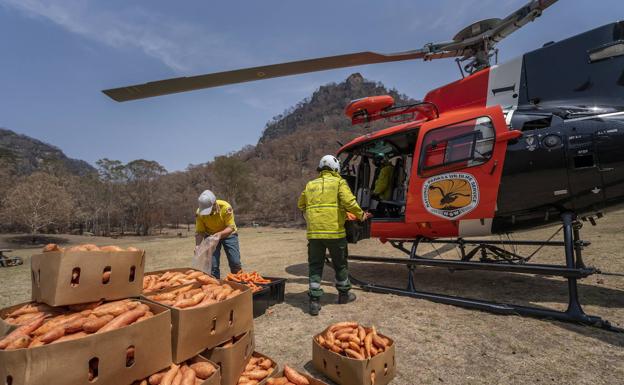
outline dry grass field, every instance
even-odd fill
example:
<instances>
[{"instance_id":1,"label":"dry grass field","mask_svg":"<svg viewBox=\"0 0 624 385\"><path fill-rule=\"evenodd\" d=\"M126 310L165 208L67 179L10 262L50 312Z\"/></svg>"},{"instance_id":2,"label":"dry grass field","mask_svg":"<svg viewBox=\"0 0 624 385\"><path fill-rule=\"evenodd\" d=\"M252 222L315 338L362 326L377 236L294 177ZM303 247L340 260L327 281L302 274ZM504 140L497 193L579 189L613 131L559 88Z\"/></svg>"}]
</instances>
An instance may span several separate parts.
<instances>
[{"instance_id":1,"label":"dry grass field","mask_svg":"<svg viewBox=\"0 0 624 385\"><path fill-rule=\"evenodd\" d=\"M257 349L276 359L280 364L287 363L314 373L311 363L311 337L330 323L342 320L356 320L365 324L373 324L396 341L398 372L393 385L431 384L624 384L624 335L566 323L513 316L501 316L403 297L355 291L358 301L339 307L333 284L333 273L329 268L325 275L325 295L321 314L314 318L307 315L306 241L304 230L257 228L240 230L244 269L259 271L262 275L288 277L285 303L272 307L269 312L255 320ZM527 305L565 308L567 301L565 282L560 279L486 272L450 271L443 269L419 268L415 275L417 286L425 290ZM583 238L593 244L585 250L585 262L607 272L624 273L624 211L610 214L599 221L597 228L586 224L582 231ZM147 270L189 265L194 239L187 235L183 237L158 237L113 239L93 237L65 236L71 244L82 243L133 245L147 250ZM595 275L580 282L579 288L585 312L605 318L624 328L624 276ZM25 257L25 265L18 267L0 268L0 307L28 300L30 295L29 255L39 250L24 248L9 254ZM403 287L407 273L405 268L351 263L351 270L354 275L373 281ZM399 251L370 239L349 248L352 254L390 256L400 256ZM563 261L562 249L545 248L535 257L534 261L550 263ZM514 234L515 239L546 239L556 228L549 228ZM0 247L17 247L6 242L8 236L0 237ZM457 256L454 250L443 256L447 258ZM223 255L222 266L228 266ZM519 251L533 251L528 247Z\"/></svg>"}]
</instances>

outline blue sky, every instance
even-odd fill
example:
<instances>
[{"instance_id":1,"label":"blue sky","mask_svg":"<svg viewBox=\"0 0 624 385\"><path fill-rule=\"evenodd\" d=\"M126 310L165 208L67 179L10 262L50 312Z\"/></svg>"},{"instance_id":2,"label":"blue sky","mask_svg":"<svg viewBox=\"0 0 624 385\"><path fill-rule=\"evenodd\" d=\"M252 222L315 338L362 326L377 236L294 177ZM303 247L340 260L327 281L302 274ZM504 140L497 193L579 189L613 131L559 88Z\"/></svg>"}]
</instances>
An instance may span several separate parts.
<instances>
[{"instance_id":1,"label":"blue sky","mask_svg":"<svg viewBox=\"0 0 624 385\"><path fill-rule=\"evenodd\" d=\"M361 51L393 52L418 48L427 42L448 40L464 26L479 19L505 16L528 0L443 0L432 2L407 0L383 1L244 1L86 0L0 0L0 126L46 141L59 147L69 156L92 162L104 157L126 161L142 158L158 161L171 171L184 169L188 165L206 162L215 156L237 150L247 144L255 144L268 120L309 95L322 84L341 81L355 71L416 98L422 97L428 90L457 79L459 74L453 60L430 62L414 61L365 66L229 86L124 103L113 102L101 93L102 89L178 76L191 75L293 60ZM552 40L559 40L624 17L624 3L620 0L560 0L535 22L518 31L500 44L499 60L505 61Z\"/></svg>"}]
</instances>

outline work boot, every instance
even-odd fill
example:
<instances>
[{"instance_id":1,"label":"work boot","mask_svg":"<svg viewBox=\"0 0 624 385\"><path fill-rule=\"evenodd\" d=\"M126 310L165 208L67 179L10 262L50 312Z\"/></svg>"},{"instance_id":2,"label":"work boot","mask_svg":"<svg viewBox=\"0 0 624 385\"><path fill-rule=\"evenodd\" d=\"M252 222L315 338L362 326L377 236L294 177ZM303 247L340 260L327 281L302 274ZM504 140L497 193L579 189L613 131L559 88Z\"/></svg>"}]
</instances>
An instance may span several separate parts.
<instances>
[{"instance_id":1,"label":"work boot","mask_svg":"<svg viewBox=\"0 0 624 385\"><path fill-rule=\"evenodd\" d=\"M338 304L346 304L352 302L356 300L356 295L350 292L339 292L338 300Z\"/></svg>"},{"instance_id":2,"label":"work boot","mask_svg":"<svg viewBox=\"0 0 624 385\"><path fill-rule=\"evenodd\" d=\"M318 315L321 308L320 302L319 298L314 297L310 297L309 308L309 314L313 316L317 316Z\"/></svg>"}]
</instances>

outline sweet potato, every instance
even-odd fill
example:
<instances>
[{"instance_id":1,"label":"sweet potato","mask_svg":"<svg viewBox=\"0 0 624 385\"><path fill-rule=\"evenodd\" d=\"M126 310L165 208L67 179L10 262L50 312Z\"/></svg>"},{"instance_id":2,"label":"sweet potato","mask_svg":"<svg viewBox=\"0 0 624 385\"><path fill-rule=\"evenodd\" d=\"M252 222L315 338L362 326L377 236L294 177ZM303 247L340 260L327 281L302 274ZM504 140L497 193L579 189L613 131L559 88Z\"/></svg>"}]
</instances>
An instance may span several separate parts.
<instances>
[{"instance_id":1,"label":"sweet potato","mask_svg":"<svg viewBox=\"0 0 624 385\"><path fill-rule=\"evenodd\" d=\"M181 385L194 385L196 377L196 374L194 370L190 368L188 368L183 374L182 378ZM186 365L185 368L187 368Z\"/></svg>"},{"instance_id":2,"label":"sweet potato","mask_svg":"<svg viewBox=\"0 0 624 385\"><path fill-rule=\"evenodd\" d=\"M202 292L194 294L191 298L185 298L177 300L173 305L174 307L183 308L196 305L202 301L206 294Z\"/></svg>"},{"instance_id":3,"label":"sweet potato","mask_svg":"<svg viewBox=\"0 0 624 385\"><path fill-rule=\"evenodd\" d=\"M284 369L283 370L284 374L289 381L296 385L309 385L309 382L307 378L306 378L295 370L291 368L287 365L284 365Z\"/></svg>"},{"instance_id":4,"label":"sweet potato","mask_svg":"<svg viewBox=\"0 0 624 385\"><path fill-rule=\"evenodd\" d=\"M373 333L371 332L367 334L364 340L364 349L366 358L371 358L371 350L373 337Z\"/></svg>"},{"instance_id":5,"label":"sweet potato","mask_svg":"<svg viewBox=\"0 0 624 385\"><path fill-rule=\"evenodd\" d=\"M364 356L361 354L351 349L347 349L344 349L347 356L355 359L362 360L364 359Z\"/></svg>"},{"instance_id":6,"label":"sweet potato","mask_svg":"<svg viewBox=\"0 0 624 385\"><path fill-rule=\"evenodd\" d=\"M28 347L28 348L32 348L44 345L44 343L37 337L35 337L31 342Z\"/></svg>"},{"instance_id":7,"label":"sweet potato","mask_svg":"<svg viewBox=\"0 0 624 385\"><path fill-rule=\"evenodd\" d=\"M39 317L32 320L26 324L19 327L10 333L1 340L0 341L0 349L4 349L12 342L18 338L23 336L27 336L35 330L41 326L44 321L44 316Z\"/></svg>"},{"instance_id":8,"label":"sweet potato","mask_svg":"<svg viewBox=\"0 0 624 385\"><path fill-rule=\"evenodd\" d=\"M133 252L140 251L142 250L135 247L130 246L126 248L127 251L131 251Z\"/></svg>"},{"instance_id":9,"label":"sweet potato","mask_svg":"<svg viewBox=\"0 0 624 385\"><path fill-rule=\"evenodd\" d=\"M162 378L160 385L172 385L172 383L179 370L179 365L172 364L170 368Z\"/></svg>"},{"instance_id":10,"label":"sweet potato","mask_svg":"<svg viewBox=\"0 0 624 385\"><path fill-rule=\"evenodd\" d=\"M207 362L197 362L190 365L190 369L192 369L195 373L197 377L203 380L204 380L210 377L216 370L214 366Z\"/></svg>"},{"instance_id":11,"label":"sweet potato","mask_svg":"<svg viewBox=\"0 0 624 385\"><path fill-rule=\"evenodd\" d=\"M84 337L85 337L89 334L86 333L81 331L82 332L77 332L72 334L66 335L55 340L50 343L57 343L78 339Z\"/></svg>"},{"instance_id":12,"label":"sweet potato","mask_svg":"<svg viewBox=\"0 0 624 385\"><path fill-rule=\"evenodd\" d=\"M219 284L219 281L216 279L206 274L202 275L201 275L195 278L197 281L203 284L208 284L212 283L215 284Z\"/></svg>"},{"instance_id":13,"label":"sweet potato","mask_svg":"<svg viewBox=\"0 0 624 385\"><path fill-rule=\"evenodd\" d=\"M134 322L145 314L146 310L142 307L137 307L137 308L126 312L116 317L108 323L103 327L96 332L101 333L117 329L128 325Z\"/></svg>"},{"instance_id":14,"label":"sweet potato","mask_svg":"<svg viewBox=\"0 0 624 385\"><path fill-rule=\"evenodd\" d=\"M83 326L87 319L86 317L80 317L67 322L63 323L63 327L65 328L65 334L72 334L83 330Z\"/></svg>"},{"instance_id":15,"label":"sweet potato","mask_svg":"<svg viewBox=\"0 0 624 385\"><path fill-rule=\"evenodd\" d=\"M184 366L181 366L180 369L176 374L171 384L172 385L181 385L181 384L183 377L183 372Z\"/></svg>"},{"instance_id":16,"label":"sweet potato","mask_svg":"<svg viewBox=\"0 0 624 385\"><path fill-rule=\"evenodd\" d=\"M83 330L88 333L95 333L100 329L113 320L114 316L109 314L107 314L102 316L95 319L90 319L85 321L85 322L82 326Z\"/></svg>"},{"instance_id":17,"label":"sweet potato","mask_svg":"<svg viewBox=\"0 0 624 385\"><path fill-rule=\"evenodd\" d=\"M348 327L353 328L357 328L355 327L359 326L357 322L347 321L345 322L340 322L330 326L329 330L332 331L332 332L342 328Z\"/></svg>"},{"instance_id":18,"label":"sweet potato","mask_svg":"<svg viewBox=\"0 0 624 385\"><path fill-rule=\"evenodd\" d=\"M46 252L61 251L61 249L58 244L50 243L43 248L42 252Z\"/></svg>"},{"instance_id":19,"label":"sweet potato","mask_svg":"<svg viewBox=\"0 0 624 385\"><path fill-rule=\"evenodd\" d=\"M152 385L158 385L161 383L162 379L165 375L168 372L164 371L162 372L156 373L151 375L148 379L149 384Z\"/></svg>"},{"instance_id":20,"label":"sweet potato","mask_svg":"<svg viewBox=\"0 0 624 385\"><path fill-rule=\"evenodd\" d=\"M44 344L50 343L64 336L65 334L65 329L63 325L61 325L52 329L46 333L40 336L39 338Z\"/></svg>"},{"instance_id":21,"label":"sweet potato","mask_svg":"<svg viewBox=\"0 0 624 385\"><path fill-rule=\"evenodd\" d=\"M268 370L273 366L273 362L271 360L267 358L263 358L262 360L257 363L257 364L261 369Z\"/></svg>"},{"instance_id":22,"label":"sweet potato","mask_svg":"<svg viewBox=\"0 0 624 385\"><path fill-rule=\"evenodd\" d=\"M247 371L243 372L243 375L251 380L262 380L267 377L270 373L270 371L259 369L254 369L256 370Z\"/></svg>"},{"instance_id":23,"label":"sweet potato","mask_svg":"<svg viewBox=\"0 0 624 385\"><path fill-rule=\"evenodd\" d=\"M11 342L6 348L6 350L13 350L26 348L30 345L31 341L31 338L27 335L22 335Z\"/></svg>"},{"instance_id":24,"label":"sweet potato","mask_svg":"<svg viewBox=\"0 0 624 385\"><path fill-rule=\"evenodd\" d=\"M140 322L149 318L153 317L154 315L154 313L150 311L146 311L146 312L142 317L138 318L136 322Z\"/></svg>"},{"instance_id":25,"label":"sweet potato","mask_svg":"<svg viewBox=\"0 0 624 385\"><path fill-rule=\"evenodd\" d=\"M112 245L108 245L110 246L106 246L99 248L100 251L104 251L115 252L124 251L123 249L118 246Z\"/></svg>"},{"instance_id":26,"label":"sweet potato","mask_svg":"<svg viewBox=\"0 0 624 385\"><path fill-rule=\"evenodd\" d=\"M376 334L373 334L372 339L373 344L378 348L384 350L387 348L387 342L382 338Z\"/></svg>"},{"instance_id":27,"label":"sweet potato","mask_svg":"<svg viewBox=\"0 0 624 385\"><path fill-rule=\"evenodd\" d=\"M8 318L12 318L20 316L29 313L38 313L50 310L50 307L44 304L35 304L29 303L19 308L14 310L6 316Z\"/></svg>"},{"instance_id":28,"label":"sweet potato","mask_svg":"<svg viewBox=\"0 0 624 385\"><path fill-rule=\"evenodd\" d=\"M273 378L269 378L267 381L267 385L287 385L290 381L285 377L275 377Z\"/></svg>"}]
</instances>

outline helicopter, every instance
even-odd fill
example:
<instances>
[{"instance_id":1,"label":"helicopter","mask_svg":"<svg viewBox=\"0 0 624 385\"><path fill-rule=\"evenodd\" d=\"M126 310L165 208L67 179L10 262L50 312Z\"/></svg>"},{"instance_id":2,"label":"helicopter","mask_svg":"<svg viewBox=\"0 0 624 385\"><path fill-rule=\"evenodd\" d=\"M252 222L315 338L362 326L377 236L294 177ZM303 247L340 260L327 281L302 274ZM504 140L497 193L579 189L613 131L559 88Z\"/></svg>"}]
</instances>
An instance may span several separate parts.
<instances>
[{"instance_id":1,"label":"helicopter","mask_svg":"<svg viewBox=\"0 0 624 385\"><path fill-rule=\"evenodd\" d=\"M584 313L578 297L577 281L600 271L583 263L582 250L591 244L580 239L580 229L585 221L594 225L603 214L624 201L624 53L624 22L614 22L557 42L551 42L506 63L499 64L496 44L540 15L558 0L532 0L507 16L478 21L461 30L450 41L425 44L421 49L389 54L363 52L235 70L190 77L180 77L102 91L115 101L126 101L250 81L360 65L418 59L431 60L455 57L461 79L428 92L421 102L397 106L390 95L373 96L353 101L344 109L353 124L367 124L382 118L396 125L357 137L340 148L341 174L348 183L362 208L375 214L366 222L348 221L346 225L349 243L375 237L406 253L410 258L396 258L348 255L348 260L403 265L408 269L406 288L384 286L350 277L351 281L367 291L397 294L496 313L539 317L583 324L621 332L607 320ZM413 271L420 266L458 270L480 270L564 277L568 287L568 306L565 311L486 301L416 290ZM482 239L482 237L552 224L560 221L563 241L535 241ZM563 247L565 264L538 264L504 246ZM420 243L442 244L460 250L460 260L432 258L418 252ZM373 193L383 163L392 167L391 193L387 199Z\"/></svg>"}]
</instances>

